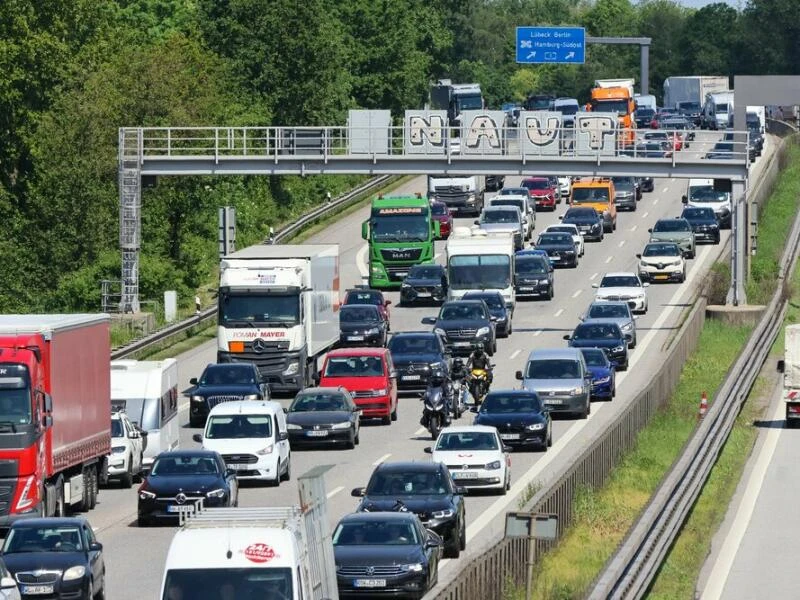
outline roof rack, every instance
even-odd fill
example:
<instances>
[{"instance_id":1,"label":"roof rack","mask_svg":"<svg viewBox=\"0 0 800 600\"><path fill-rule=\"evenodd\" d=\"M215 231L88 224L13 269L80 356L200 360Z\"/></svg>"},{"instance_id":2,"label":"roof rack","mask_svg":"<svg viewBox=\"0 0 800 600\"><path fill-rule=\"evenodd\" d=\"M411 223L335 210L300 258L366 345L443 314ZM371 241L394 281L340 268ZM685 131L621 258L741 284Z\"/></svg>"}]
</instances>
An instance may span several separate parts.
<instances>
[{"instance_id":1,"label":"roof rack","mask_svg":"<svg viewBox=\"0 0 800 600\"><path fill-rule=\"evenodd\" d=\"M194 506L187 506L179 515L180 525L185 529L231 527L267 527L284 528L287 522L299 519L302 515L301 508L296 506L286 507L258 507L204 508L202 501L198 501Z\"/></svg>"}]
</instances>

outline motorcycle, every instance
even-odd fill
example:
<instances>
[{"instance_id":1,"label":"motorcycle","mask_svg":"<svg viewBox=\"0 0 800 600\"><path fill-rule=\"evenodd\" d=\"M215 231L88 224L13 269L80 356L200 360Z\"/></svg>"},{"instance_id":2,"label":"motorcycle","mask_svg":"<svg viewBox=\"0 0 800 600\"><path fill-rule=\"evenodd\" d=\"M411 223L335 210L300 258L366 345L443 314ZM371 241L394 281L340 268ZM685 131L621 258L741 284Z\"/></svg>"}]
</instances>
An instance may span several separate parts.
<instances>
[{"instance_id":1,"label":"motorcycle","mask_svg":"<svg viewBox=\"0 0 800 600\"><path fill-rule=\"evenodd\" d=\"M479 407L489 390L489 372L484 369L473 368L470 373L468 385L470 394L472 395L475 407Z\"/></svg>"},{"instance_id":2,"label":"motorcycle","mask_svg":"<svg viewBox=\"0 0 800 600\"><path fill-rule=\"evenodd\" d=\"M463 378L452 380L451 386L453 418L457 420L467 409L468 400L470 393L466 380Z\"/></svg>"},{"instance_id":3,"label":"motorcycle","mask_svg":"<svg viewBox=\"0 0 800 600\"><path fill-rule=\"evenodd\" d=\"M422 398L424 404L422 417L420 423L423 427L427 428L430 433L433 440L436 440L442 427L449 425L450 419L447 409L445 394L443 386L437 387L429 387L426 391Z\"/></svg>"}]
</instances>

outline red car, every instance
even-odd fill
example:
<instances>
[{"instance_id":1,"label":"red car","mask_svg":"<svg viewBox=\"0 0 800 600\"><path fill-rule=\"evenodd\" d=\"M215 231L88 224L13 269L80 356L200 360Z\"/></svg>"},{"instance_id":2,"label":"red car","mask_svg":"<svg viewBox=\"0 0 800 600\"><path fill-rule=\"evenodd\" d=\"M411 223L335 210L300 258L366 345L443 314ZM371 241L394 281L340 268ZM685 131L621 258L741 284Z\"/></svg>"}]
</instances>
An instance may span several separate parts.
<instances>
[{"instance_id":1,"label":"red car","mask_svg":"<svg viewBox=\"0 0 800 600\"><path fill-rule=\"evenodd\" d=\"M553 212L556 208L556 197L559 193L548 177L531 177L522 180L521 186L527 188L530 198L534 203L536 211L547 208Z\"/></svg>"},{"instance_id":2,"label":"red car","mask_svg":"<svg viewBox=\"0 0 800 600\"><path fill-rule=\"evenodd\" d=\"M344 300L343 305L356 304L367 304L377 306L380 313L387 322L387 331L389 328L389 306L392 302L385 298L384 294L380 291L371 289L364 287L357 287L347 291Z\"/></svg>"},{"instance_id":3,"label":"red car","mask_svg":"<svg viewBox=\"0 0 800 600\"><path fill-rule=\"evenodd\" d=\"M385 348L341 348L330 351L326 356L323 367L317 378L319 387L343 387L352 394L355 404L360 410L362 418L380 418L385 425L390 425L397 417L397 387L396 374L389 350Z\"/></svg>"},{"instance_id":4,"label":"red car","mask_svg":"<svg viewBox=\"0 0 800 600\"><path fill-rule=\"evenodd\" d=\"M431 203L431 219L440 223L440 234L438 239L447 239L452 231L453 225L453 218L446 204L442 202L435 201Z\"/></svg>"}]
</instances>

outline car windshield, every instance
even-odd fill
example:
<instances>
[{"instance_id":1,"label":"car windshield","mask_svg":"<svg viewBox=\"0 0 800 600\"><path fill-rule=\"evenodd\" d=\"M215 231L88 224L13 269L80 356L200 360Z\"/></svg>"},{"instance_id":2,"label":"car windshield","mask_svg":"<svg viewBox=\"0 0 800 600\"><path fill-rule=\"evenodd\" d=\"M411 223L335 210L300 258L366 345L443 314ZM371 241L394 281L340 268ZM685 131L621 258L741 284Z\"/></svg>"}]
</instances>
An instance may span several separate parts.
<instances>
[{"instance_id":1,"label":"car windshield","mask_svg":"<svg viewBox=\"0 0 800 600\"><path fill-rule=\"evenodd\" d=\"M271 437L271 417L267 415L213 415L209 416L204 438L209 439L234 439L267 438Z\"/></svg>"},{"instance_id":2,"label":"car windshield","mask_svg":"<svg viewBox=\"0 0 800 600\"><path fill-rule=\"evenodd\" d=\"M575 218L580 219L595 219L600 217L594 208L571 208L565 213L564 218L565 219Z\"/></svg>"},{"instance_id":3,"label":"car windshield","mask_svg":"<svg viewBox=\"0 0 800 600\"><path fill-rule=\"evenodd\" d=\"M377 307L371 306L346 305L341 307L340 312L340 321L344 323L363 322L378 322L380 319Z\"/></svg>"},{"instance_id":4,"label":"car windshield","mask_svg":"<svg viewBox=\"0 0 800 600\"><path fill-rule=\"evenodd\" d=\"M526 188L532 190L545 190L550 188L550 182L546 179L530 179L522 181L522 185Z\"/></svg>"},{"instance_id":5,"label":"car windshield","mask_svg":"<svg viewBox=\"0 0 800 600\"><path fill-rule=\"evenodd\" d=\"M345 305L351 305L366 304L380 306L384 304L382 294L374 292L351 292L346 295Z\"/></svg>"},{"instance_id":6,"label":"car windshield","mask_svg":"<svg viewBox=\"0 0 800 600\"><path fill-rule=\"evenodd\" d=\"M508 199L496 199L491 201L491 207L504 206L508 206L517 208L522 212L524 208L523 200L510 198Z\"/></svg>"},{"instance_id":7,"label":"car windshield","mask_svg":"<svg viewBox=\"0 0 800 600\"><path fill-rule=\"evenodd\" d=\"M537 246L544 245L572 245L574 242L570 234L560 233L548 233L550 232L541 234L539 237L536 244Z\"/></svg>"},{"instance_id":8,"label":"car windshield","mask_svg":"<svg viewBox=\"0 0 800 600\"><path fill-rule=\"evenodd\" d=\"M535 359L528 362L525 378L530 379L575 379L580 378L580 363L574 359Z\"/></svg>"},{"instance_id":9,"label":"car windshield","mask_svg":"<svg viewBox=\"0 0 800 600\"><path fill-rule=\"evenodd\" d=\"M706 203L720 203L726 201L728 198L727 192L714 190L714 185L707 185L705 186L694 186L689 188L688 198L690 201Z\"/></svg>"},{"instance_id":10,"label":"car windshield","mask_svg":"<svg viewBox=\"0 0 800 600\"><path fill-rule=\"evenodd\" d=\"M588 366L603 367L608 366L608 360L603 350L599 349L595 349L583 349L582 352L584 359Z\"/></svg>"},{"instance_id":11,"label":"car windshield","mask_svg":"<svg viewBox=\"0 0 800 600\"><path fill-rule=\"evenodd\" d=\"M254 370L250 367L245 367L234 365L217 365L206 368L200 380L200 385L252 385L256 383Z\"/></svg>"},{"instance_id":12,"label":"car windshield","mask_svg":"<svg viewBox=\"0 0 800 600\"><path fill-rule=\"evenodd\" d=\"M121 419L111 419L111 438L120 438L124 437L124 430Z\"/></svg>"},{"instance_id":13,"label":"car windshield","mask_svg":"<svg viewBox=\"0 0 800 600\"><path fill-rule=\"evenodd\" d=\"M424 336L420 335L401 335L393 336L388 345L390 352L394 354L425 353L438 353L440 348L433 334Z\"/></svg>"},{"instance_id":14,"label":"car windshield","mask_svg":"<svg viewBox=\"0 0 800 600\"><path fill-rule=\"evenodd\" d=\"M596 319L603 319L630 318L629 310L627 304L619 304L598 302L591 305L587 313L587 318Z\"/></svg>"},{"instance_id":15,"label":"car windshield","mask_svg":"<svg viewBox=\"0 0 800 600\"><path fill-rule=\"evenodd\" d=\"M513 210L485 210L480 221L483 223L519 223L520 220L518 212Z\"/></svg>"},{"instance_id":16,"label":"car windshield","mask_svg":"<svg viewBox=\"0 0 800 600\"><path fill-rule=\"evenodd\" d=\"M449 215L449 211L446 205L442 203L436 202L431 205L431 214L437 216L445 216Z\"/></svg>"},{"instance_id":17,"label":"car windshield","mask_svg":"<svg viewBox=\"0 0 800 600\"><path fill-rule=\"evenodd\" d=\"M418 265L416 266L412 266L408 274L408 278L425 279L440 279L443 274L442 268L437 266Z\"/></svg>"},{"instance_id":18,"label":"car windshield","mask_svg":"<svg viewBox=\"0 0 800 600\"><path fill-rule=\"evenodd\" d=\"M527 257L525 258L518 258L515 264L515 269L518 274L548 274L549 269L544 259L537 257Z\"/></svg>"},{"instance_id":19,"label":"car windshield","mask_svg":"<svg viewBox=\"0 0 800 600\"><path fill-rule=\"evenodd\" d=\"M520 412L537 412L541 410L541 406L538 397L534 394L514 394L506 395L497 393L493 393L486 396L480 406L480 413L507 414L512 414Z\"/></svg>"},{"instance_id":20,"label":"car windshield","mask_svg":"<svg viewBox=\"0 0 800 600\"><path fill-rule=\"evenodd\" d=\"M649 257L658 256L681 256L681 252L676 244L662 244L653 243L646 245L646 246L641 256Z\"/></svg>"},{"instance_id":21,"label":"car windshield","mask_svg":"<svg viewBox=\"0 0 800 600\"><path fill-rule=\"evenodd\" d=\"M332 540L334 546L393 545L420 545L417 529L409 522L400 522L393 519L385 522L377 522L372 520L363 522L353 521L339 524L334 532Z\"/></svg>"},{"instance_id":22,"label":"car windshield","mask_svg":"<svg viewBox=\"0 0 800 600\"><path fill-rule=\"evenodd\" d=\"M438 318L443 321L456 320L482 320L486 319L485 312L479 304L453 303L448 303L443 306L441 310Z\"/></svg>"},{"instance_id":23,"label":"car windshield","mask_svg":"<svg viewBox=\"0 0 800 600\"><path fill-rule=\"evenodd\" d=\"M464 299L480 299L484 301L489 308L502 308L505 306L505 302L501 295L497 294L486 294L474 295L468 292L464 297Z\"/></svg>"},{"instance_id":24,"label":"car windshield","mask_svg":"<svg viewBox=\"0 0 800 600\"><path fill-rule=\"evenodd\" d=\"M640 281L635 275L627 276L607 276L603 278L600 284L600 288L613 287L641 287Z\"/></svg>"},{"instance_id":25,"label":"car windshield","mask_svg":"<svg viewBox=\"0 0 800 600\"><path fill-rule=\"evenodd\" d=\"M653 228L653 232L675 232L690 231L691 229L688 223L682 219L662 219L657 221Z\"/></svg>"},{"instance_id":26,"label":"car windshield","mask_svg":"<svg viewBox=\"0 0 800 600\"><path fill-rule=\"evenodd\" d=\"M151 471L151 475L156 476L190 476L216 474L219 473L217 462L213 457L205 455L185 455L173 453L166 453L156 458Z\"/></svg>"},{"instance_id":27,"label":"car windshield","mask_svg":"<svg viewBox=\"0 0 800 600\"><path fill-rule=\"evenodd\" d=\"M351 406L347 401L345 397L337 393L300 393L294 400L289 408L289 412L307 412L330 411L346 411L351 410Z\"/></svg>"},{"instance_id":28,"label":"car windshield","mask_svg":"<svg viewBox=\"0 0 800 600\"><path fill-rule=\"evenodd\" d=\"M324 377L379 377L384 375L384 368L382 359L378 356L353 356L349 357L330 357L325 365Z\"/></svg>"},{"instance_id":29,"label":"car windshield","mask_svg":"<svg viewBox=\"0 0 800 600\"><path fill-rule=\"evenodd\" d=\"M199 568L167 570L164 585L164 594L162 600L203 600L209 598L227 600L291 599L296 597L293 585L293 573L291 568L287 567L266 566L262 564L254 567L242 568L209 568L205 565ZM257 542L250 545L241 551L249 561L257 563L271 560L272 555L278 556L272 547L266 544Z\"/></svg>"},{"instance_id":30,"label":"car windshield","mask_svg":"<svg viewBox=\"0 0 800 600\"><path fill-rule=\"evenodd\" d=\"M577 203L606 203L609 199L609 189L606 187L573 187L572 194L572 202Z\"/></svg>"},{"instance_id":31,"label":"car windshield","mask_svg":"<svg viewBox=\"0 0 800 600\"><path fill-rule=\"evenodd\" d=\"M709 220L707 221L715 220L715 215L712 209L708 208L685 208L682 214L682 218L690 219L703 220Z\"/></svg>"},{"instance_id":32,"label":"car windshield","mask_svg":"<svg viewBox=\"0 0 800 600\"><path fill-rule=\"evenodd\" d=\"M622 337L619 329L615 324L595 323L588 323L577 326L573 334L573 339L577 340L604 339L618 339Z\"/></svg>"},{"instance_id":33,"label":"car windshield","mask_svg":"<svg viewBox=\"0 0 800 600\"><path fill-rule=\"evenodd\" d=\"M81 538L80 529L77 525L69 526L18 527L10 529L3 545L2 554L45 552L81 552L86 550Z\"/></svg>"},{"instance_id":34,"label":"car windshield","mask_svg":"<svg viewBox=\"0 0 800 600\"><path fill-rule=\"evenodd\" d=\"M374 473L369 482L366 492L368 496L428 495L440 495L449 494L451 490L445 474L439 469L426 468L417 470L380 470Z\"/></svg>"},{"instance_id":35,"label":"car windshield","mask_svg":"<svg viewBox=\"0 0 800 600\"><path fill-rule=\"evenodd\" d=\"M513 188L509 187L510 188L505 188L500 191L500 195L521 195L526 196L528 193L528 189L524 187L517 187Z\"/></svg>"},{"instance_id":36,"label":"car windshield","mask_svg":"<svg viewBox=\"0 0 800 600\"><path fill-rule=\"evenodd\" d=\"M455 432L449 433L443 432L439 437L435 449L440 451L469 450L497 450L500 448L496 434L491 432L484 432L468 431L466 432Z\"/></svg>"}]
</instances>

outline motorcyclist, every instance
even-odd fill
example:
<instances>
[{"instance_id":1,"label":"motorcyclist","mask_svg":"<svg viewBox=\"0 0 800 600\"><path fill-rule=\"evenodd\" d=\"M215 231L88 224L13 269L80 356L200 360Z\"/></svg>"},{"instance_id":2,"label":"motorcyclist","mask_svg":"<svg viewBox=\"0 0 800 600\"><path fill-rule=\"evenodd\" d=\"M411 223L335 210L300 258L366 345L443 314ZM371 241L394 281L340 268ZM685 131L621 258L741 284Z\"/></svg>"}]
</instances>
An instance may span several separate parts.
<instances>
[{"instance_id":1,"label":"motorcyclist","mask_svg":"<svg viewBox=\"0 0 800 600\"><path fill-rule=\"evenodd\" d=\"M472 353L468 360L467 367L468 373L475 369L481 369L487 372L487 386L490 386L493 380L493 376L492 367L489 356L484 352L482 344L479 344Z\"/></svg>"},{"instance_id":2,"label":"motorcyclist","mask_svg":"<svg viewBox=\"0 0 800 600\"><path fill-rule=\"evenodd\" d=\"M459 381L466 378L468 372L462 359L460 358L455 358L451 366L450 371L451 380L455 381Z\"/></svg>"},{"instance_id":3,"label":"motorcyclist","mask_svg":"<svg viewBox=\"0 0 800 600\"><path fill-rule=\"evenodd\" d=\"M423 400L430 394L434 392L434 390L441 389L441 393L445 404L445 419L449 422L452 409L450 386L444 371L440 368L437 368L432 371L428 381L428 386L422 398Z\"/></svg>"}]
</instances>

